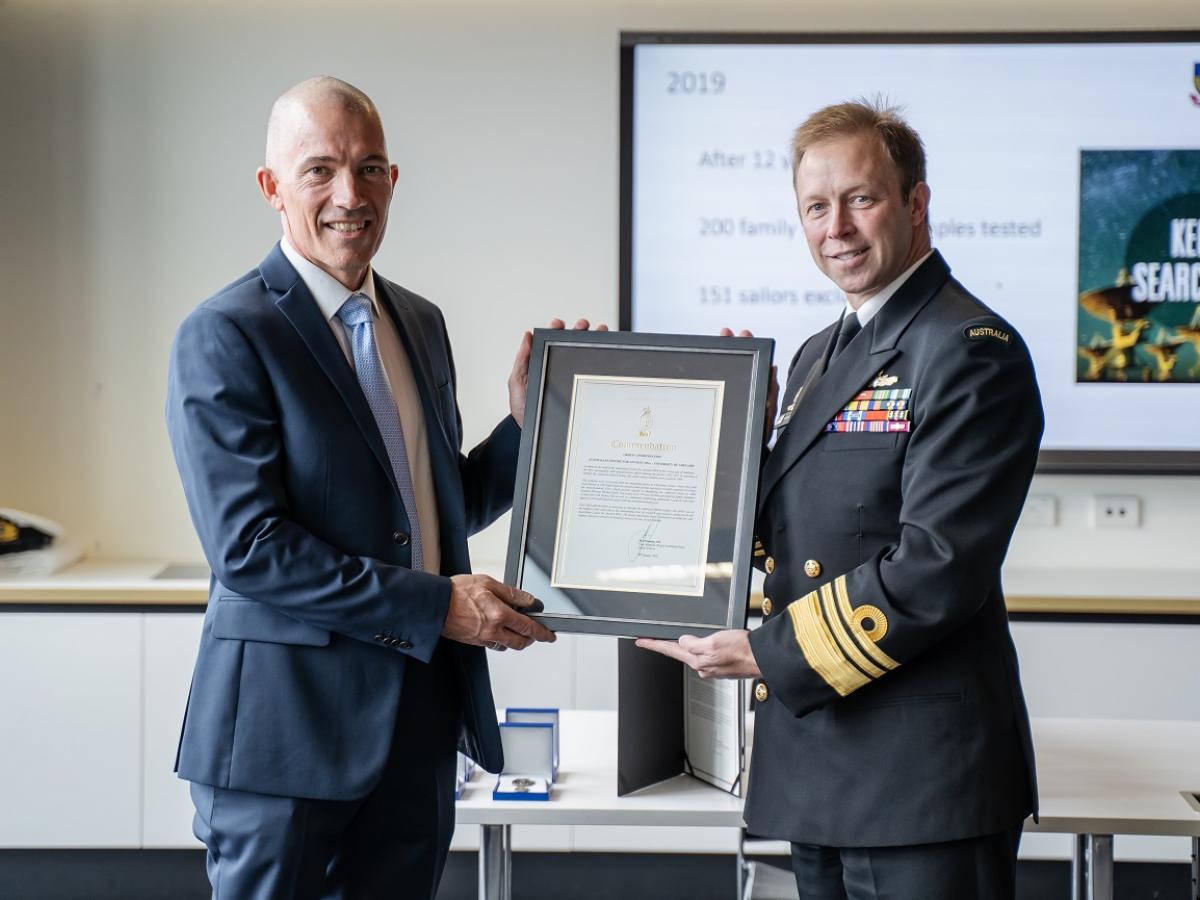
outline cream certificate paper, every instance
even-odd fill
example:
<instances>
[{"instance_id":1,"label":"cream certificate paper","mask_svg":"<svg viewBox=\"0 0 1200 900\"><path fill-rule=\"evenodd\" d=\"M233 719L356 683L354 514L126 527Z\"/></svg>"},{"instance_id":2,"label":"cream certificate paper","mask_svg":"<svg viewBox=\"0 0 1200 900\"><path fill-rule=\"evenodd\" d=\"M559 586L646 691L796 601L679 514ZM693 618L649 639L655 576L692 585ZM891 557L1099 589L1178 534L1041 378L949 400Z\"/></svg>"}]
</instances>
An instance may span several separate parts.
<instances>
[{"instance_id":1,"label":"cream certificate paper","mask_svg":"<svg viewBox=\"0 0 1200 900\"><path fill-rule=\"evenodd\" d=\"M741 797L741 776L744 760L744 724L741 711L745 709L745 679L703 679L689 667L684 666L685 752L693 774L714 785Z\"/></svg>"},{"instance_id":2,"label":"cream certificate paper","mask_svg":"<svg viewBox=\"0 0 1200 900\"><path fill-rule=\"evenodd\" d=\"M550 582L556 587L694 596L703 595L724 386L724 381L578 375L574 376L556 540Z\"/></svg>"}]
</instances>

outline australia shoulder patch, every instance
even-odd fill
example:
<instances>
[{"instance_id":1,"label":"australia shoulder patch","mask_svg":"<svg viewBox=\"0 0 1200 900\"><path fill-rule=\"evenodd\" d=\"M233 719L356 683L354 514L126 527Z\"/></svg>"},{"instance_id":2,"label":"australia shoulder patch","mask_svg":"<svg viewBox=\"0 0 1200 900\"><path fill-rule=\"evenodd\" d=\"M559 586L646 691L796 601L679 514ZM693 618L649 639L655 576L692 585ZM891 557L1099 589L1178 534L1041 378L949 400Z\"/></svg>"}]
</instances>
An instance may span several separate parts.
<instances>
[{"instance_id":1,"label":"australia shoulder patch","mask_svg":"<svg viewBox=\"0 0 1200 900\"><path fill-rule=\"evenodd\" d=\"M964 337L970 340L992 341L1006 346L1011 345L1013 338L1012 332L996 324L974 323L965 326L963 332Z\"/></svg>"}]
</instances>

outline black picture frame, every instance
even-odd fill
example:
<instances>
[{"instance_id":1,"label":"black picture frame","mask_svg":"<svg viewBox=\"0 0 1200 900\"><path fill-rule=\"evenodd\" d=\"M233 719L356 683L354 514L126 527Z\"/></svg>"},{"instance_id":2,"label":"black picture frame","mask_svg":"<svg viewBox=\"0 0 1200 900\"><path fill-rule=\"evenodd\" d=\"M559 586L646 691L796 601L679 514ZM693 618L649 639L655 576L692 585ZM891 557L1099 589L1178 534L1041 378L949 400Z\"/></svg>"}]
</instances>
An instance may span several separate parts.
<instances>
[{"instance_id":1,"label":"black picture frame","mask_svg":"<svg viewBox=\"0 0 1200 900\"><path fill-rule=\"evenodd\" d=\"M674 639L684 634L702 635L745 626L751 570L754 519L773 346L771 339L539 329L533 335L526 409L516 478L505 575L506 582L535 594L545 609L534 617L556 632ZM715 446L709 482L703 565L695 568L698 592L686 597L672 590L601 588L555 583L550 574L560 545L559 525L563 515L569 434L578 375L584 379L648 380L655 390L669 382L721 384L719 414L706 423L694 419L697 429L707 425L709 446ZM630 427L623 419L613 429Z\"/></svg>"}]
</instances>

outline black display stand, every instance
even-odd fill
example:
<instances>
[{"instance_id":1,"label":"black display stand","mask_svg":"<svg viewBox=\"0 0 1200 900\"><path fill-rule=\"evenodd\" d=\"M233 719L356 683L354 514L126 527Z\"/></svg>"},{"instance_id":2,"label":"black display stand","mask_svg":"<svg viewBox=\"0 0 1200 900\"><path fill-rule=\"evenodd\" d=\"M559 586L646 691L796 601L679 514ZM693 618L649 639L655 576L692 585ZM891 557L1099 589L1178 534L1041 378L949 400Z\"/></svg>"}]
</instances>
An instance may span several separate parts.
<instances>
[{"instance_id":1,"label":"black display stand","mask_svg":"<svg viewBox=\"0 0 1200 900\"><path fill-rule=\"evenodd\" d=\"M711 712L697 713L689 709L689 688L694 691L700 680L685 682L686 669L682 663L656 653L638 648L632 639L621 639L618 646L618 731L617 794L623 796L683 773L739 796L741 792L741 775L714 776L712 747L702 742L691 750L700 757L689 759L689 729ZM736 702L739 708L724 706L725 713L736 718L728 720L730 729L736 725L736 732L727 732L724 743L728 749L736 739L736 769L744 769L744 689L739 685ZM724 757L727 765L731 760L728 751ZM701 717L689 722L688 715Z\"/></svg>"},{"instance_id":2,"label":"black display stand","mask_svg":"<svg viewBox=\"0 0 1200 900\"><path fill-rule=\"evenodd\" d=\"M623 796L684 772L686 767L682 663L656 653L638 648L632 639L619 639L618 644L618 796Z\"/></svg>"}]
</instances>

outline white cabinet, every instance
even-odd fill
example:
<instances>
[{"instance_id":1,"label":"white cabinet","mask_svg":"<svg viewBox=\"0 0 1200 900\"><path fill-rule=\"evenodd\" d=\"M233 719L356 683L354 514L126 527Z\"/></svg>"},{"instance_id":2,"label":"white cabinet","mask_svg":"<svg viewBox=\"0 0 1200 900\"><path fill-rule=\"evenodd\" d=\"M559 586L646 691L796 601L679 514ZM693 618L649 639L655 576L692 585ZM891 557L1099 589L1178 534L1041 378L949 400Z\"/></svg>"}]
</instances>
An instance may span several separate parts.
<instances>
[{"instance_id":1,"label":"white cabinet","mask_svg":"<svg viewBox=\"0 0 1200 900\"><path fill-rule=\"evenodd\" d=\"M142 614L106 613L0 614L0 847L136 847L140 844L142 747Z\"/></svg>"},{"instance_id":2,"label":"white cabinet","mask_svg":"<svg viewBox=\"0 0 1200 900\"><path fill-rule=\"evenodd\" d=\"M203 617L202 613L2 613L0 623L0 847L75 848L200 847L191 833L192 808L186 785L173 774L175 751Z\"/></svg>"},{"instance_id":3,"label":"white cabinet","mask_svg":"<svg viewBox=\"0 0 1200 900\"><path fill-rule=\"evenodd\" d=\"M150 848L202 847L191 831L193 811L187 784L173 772L177 746L203 621L203 613L162 613L144 615L144 723L142 781L142 801L143 815L142 846Z\"/></svg>"}]
</instances>

